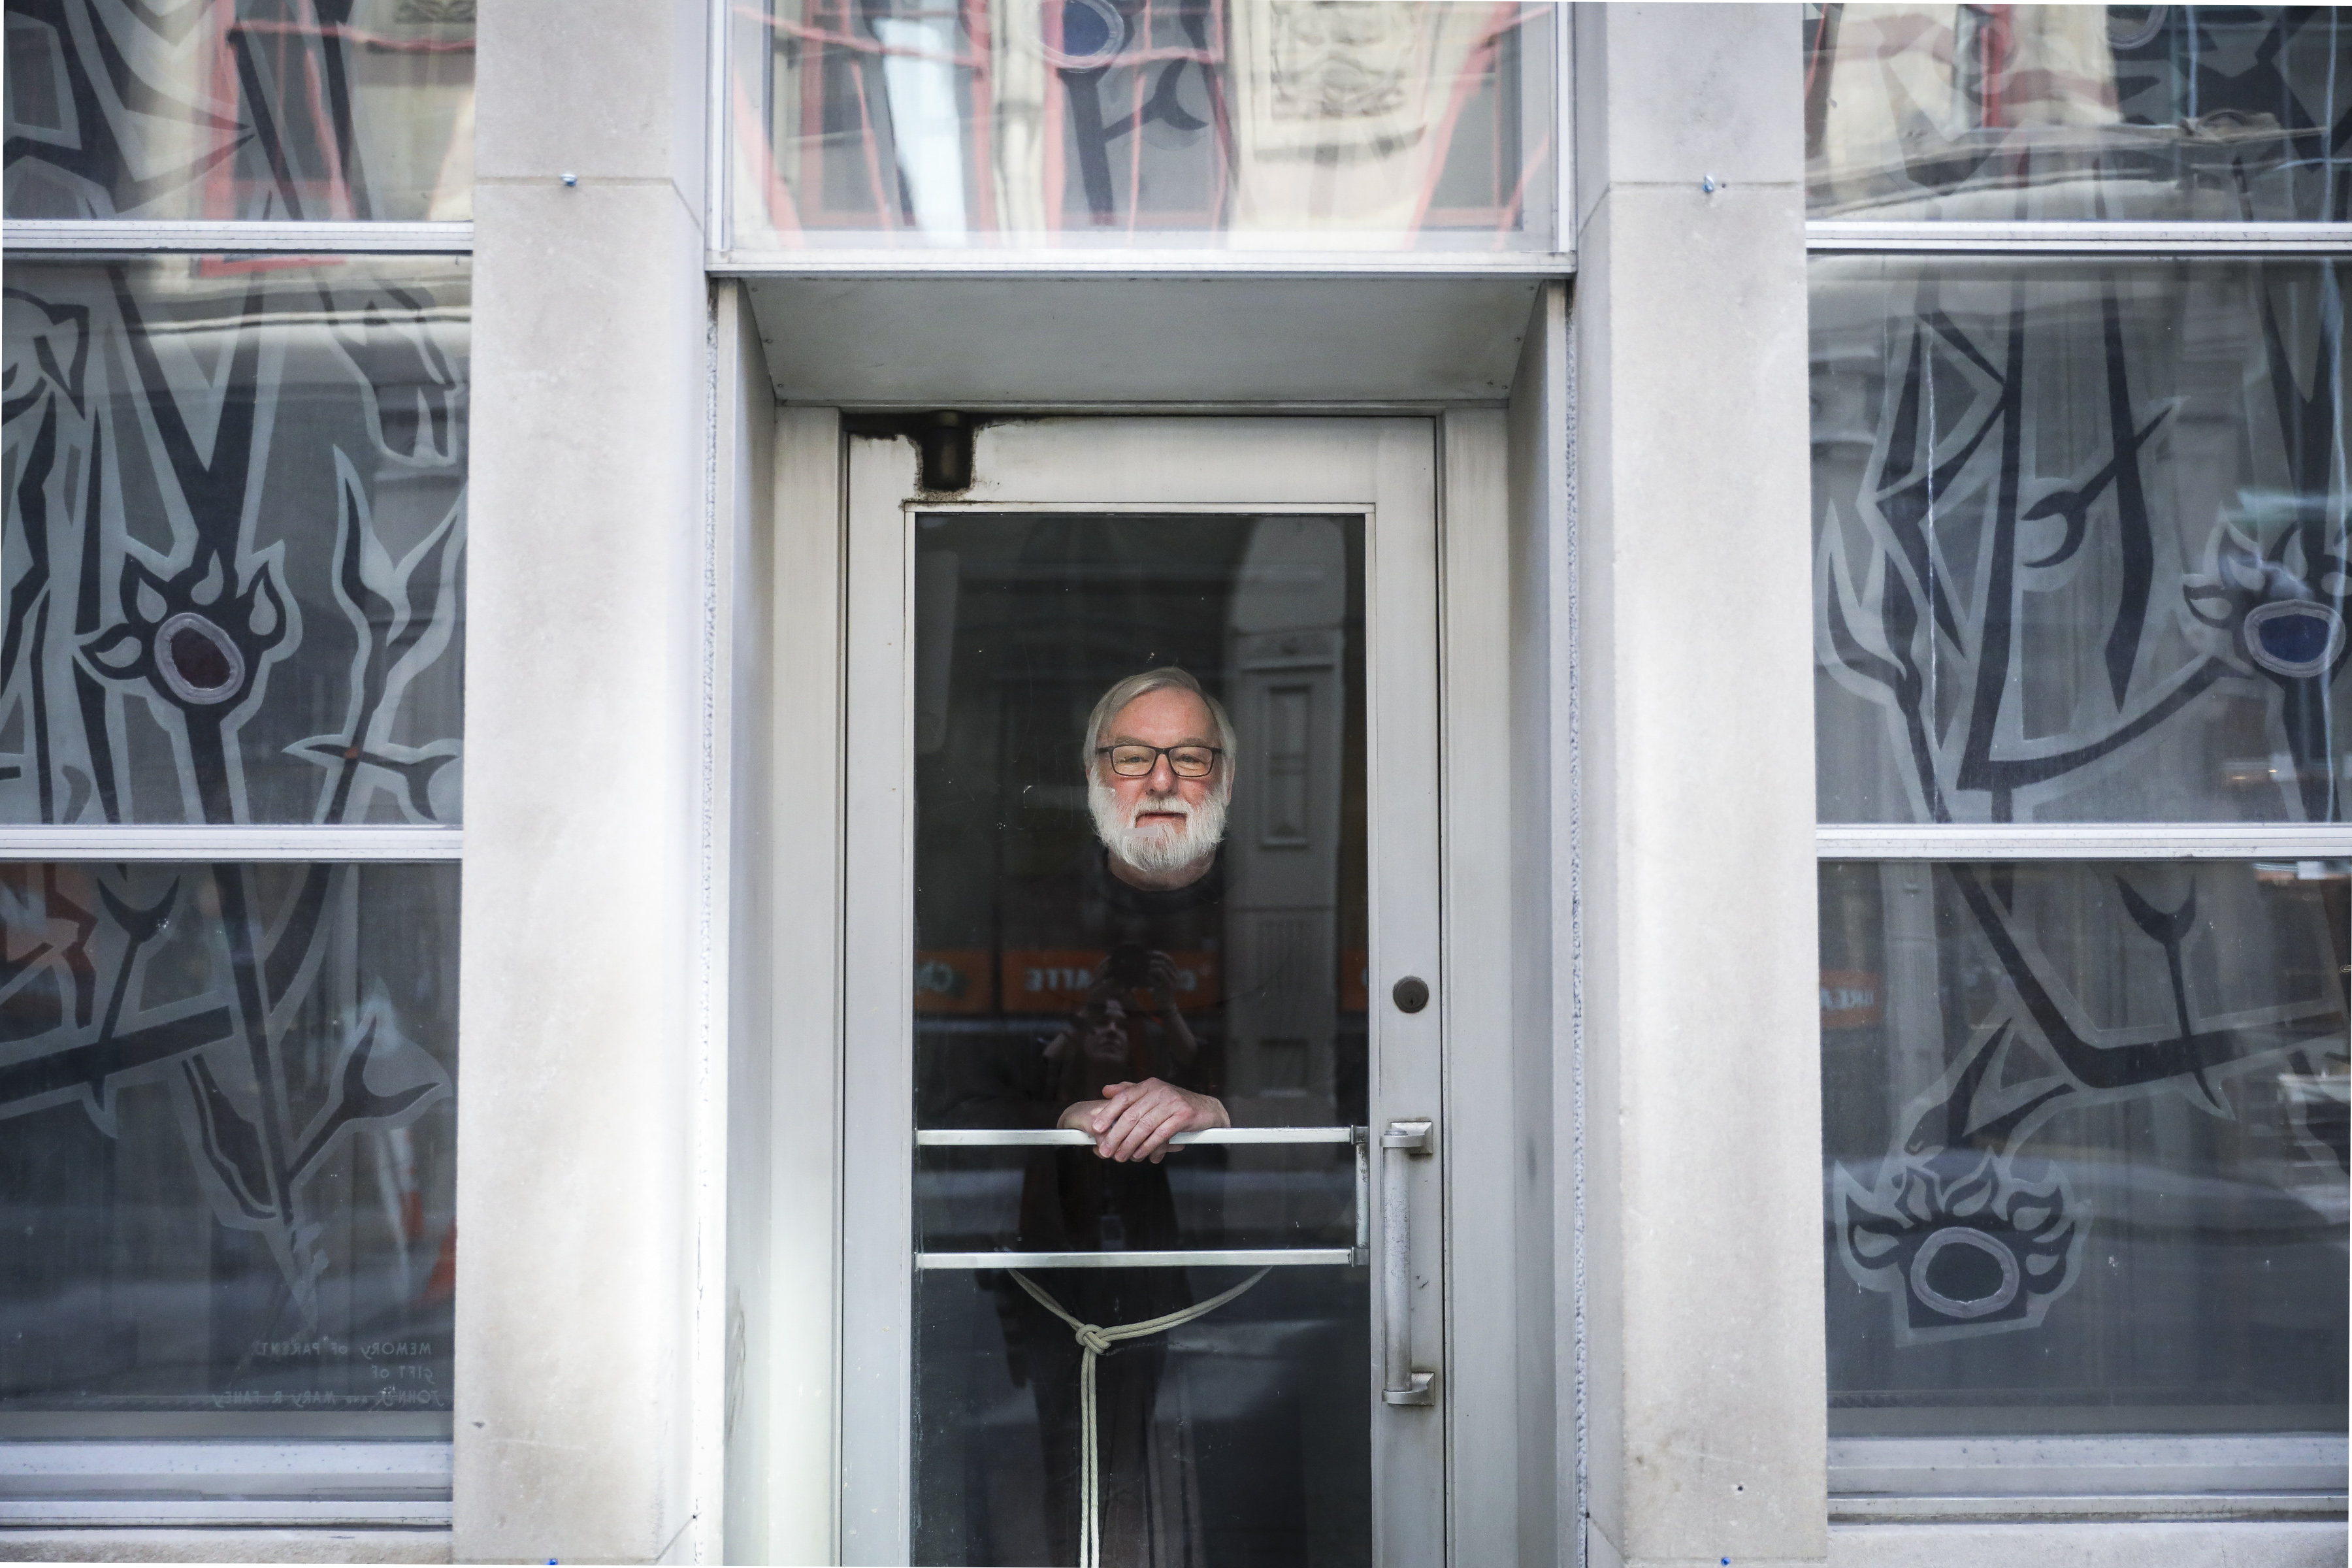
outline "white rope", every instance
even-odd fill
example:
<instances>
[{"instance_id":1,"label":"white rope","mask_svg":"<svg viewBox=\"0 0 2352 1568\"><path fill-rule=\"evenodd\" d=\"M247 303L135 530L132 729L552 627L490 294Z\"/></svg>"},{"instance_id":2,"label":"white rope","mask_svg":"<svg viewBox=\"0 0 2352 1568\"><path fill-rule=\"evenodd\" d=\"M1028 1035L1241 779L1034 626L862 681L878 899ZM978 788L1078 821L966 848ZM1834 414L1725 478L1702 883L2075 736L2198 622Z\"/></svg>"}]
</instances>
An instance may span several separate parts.
<instances>
[{"instance_id":1,"label":"white rope","mask_svg":"<svg viewBox=\"0 0 2352 1568\"><path fill-rule=\"evenodd\" d=\"M1079 1568L1101 1568L1099 1475L1096 1396L1097 1357L1114 1343L1164 1331L1206 1315L1251 1289L1271 1270L1264 1267L1248 1279L1204 1302L1140 1322L1108 1327L1082 1322L1018 1269L1005 1271L1034 1300L1070 1327L1083 1352L1079 1395L1081 1407Z\"/></svg>"}]
</instances>

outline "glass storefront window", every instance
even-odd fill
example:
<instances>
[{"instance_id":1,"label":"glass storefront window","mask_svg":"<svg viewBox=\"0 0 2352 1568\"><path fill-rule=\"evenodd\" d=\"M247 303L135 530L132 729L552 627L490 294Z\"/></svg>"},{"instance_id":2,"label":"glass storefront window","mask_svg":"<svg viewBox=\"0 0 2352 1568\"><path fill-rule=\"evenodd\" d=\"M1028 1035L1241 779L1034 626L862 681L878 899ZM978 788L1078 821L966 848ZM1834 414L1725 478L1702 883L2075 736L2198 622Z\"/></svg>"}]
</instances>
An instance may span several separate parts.
<instances>
[{"instance_id":1,"label":"glass storefront window","mask_svg":"<svg viewBox=\"0 0 2352 1568\"><path fill-rule=\"evenodd\" d=\"M2347 1417L2347 899L2352 866L2341 861L1978 864L1824 862L1821 888L1831 1433L1835 1436L2343 1431Z\"/></svg>"},{"instance_id":2,"label":"glass storefront window","mask_svg":"<svg viewBox=\"0 0 2352 1568\"><path fill-rule=\"evenodd\" d=\"M0 867L0 1227L15 1240L0 1253L0 1439L448 1437L457 865L365 861L241 862L232 837L209 856L202 830L274 825L291 832L457 825L460 816L468 265L462 258L195 256L66 258L11 265L5 304L5 529L0 529L0 823L38 828L192 827L202 864L20 860ZM141 1496L173 1488L147 1459L127 1460Z\"/></svg>"},{"instance_id":3,"label":"glass storefront window","mask_svg":"<svg viewBox=\"0 0 2352 1568\"><path fill-rule=\"evenodd\" d=\"M19 863L0 868L0 1437L447 1437L450 1412L458 868L456 865Z\"/></svg>"},{"instance_id":4,"label":"glass storefront window","mask_svg":"<svg viewBox=\"0 0 2352 1568\"><path fill-rule=\"evenodd\" d=\"M338 1497L384 1521L446 1521L450 1394L458 870L453 833L385 839L370 829L456 826L460 819L468 268L464 257L369 257L313 230L314 254L145 255L169 223L458 223L472 216L474 0L196 0L159 8L89 0L7 0L5 210L15 241L58 247L7 273L0 596L0 826L21 830L0 874L0 1420L19 1518L197 1518L222 1505L289 1523ZM78 859L93 836L127 851L117 860ZM104 254L71 225L110 220Z\"/></svg>"},{"instance_id":5,"label":"glass storefront window","mask_svg":"<svg viewBox=\"0 0 2352 1568\"><path fill-rule=\"evenodd\" d=\"M1351 1563L1370 1554L1372 1366L1364 1204L1368 1024L1363 518L1351 515L939 514L920 515L915 533L914 1553L922 1563L978 1563L1078 1561L1083 1531L1097 1526L1106 1563ZM1079 1123L1125 1086L1185 1105L1211 1142L1165 1147L1159 1161L1104 1159ZM1092 1363L1056 1310L1104 1326L1146 1325Z\"/></svg>"},{"instance_id":6,"label":"glass storefront window","mask_svg":"<svg viewBox=\"0 0 2352 1568\"><path fill-rule=\"evenodd\" d=\"M5 300L5 524L0 552L7 633L0 641L0 823L455 825L459 814L468 270L463 258L176 257L98 262L12 264Z\"/></svg>"},{"instance_id":7,"label":"glass storefront window","mask_svg":"<svg viewBox=\"0 0 2352 1568\"><path fill-rule=\"evenodd\" d=\"M1206 247L1265 250L1552 250L1555 245L1552 5L1409 0L769 0L735 9L729 125L733 245L741 249L967 246L1006 249Z\"/></svg>"},{"instance_id":8,"label":"glass storefront window","mask_svg":"<svg viewBox=\"0 0 2352 1568\"><path fill-rule=\"evenodd\" d=\"M331 6L292 0L206 0L173 6L107 4L100 0L6 0L5 216L16 219L454 221L471 217L475 0L350 0Z\"/></svg>"},{"instance_id":9,"label":"glass storefront window","mask_svg":"<svg viewBox=\"0 0 2352 1568\"><path fill-rule=\"evenodd\" d=\"M2343 822L2352 778L2348 562L2342 266L2326 261L2246 259L2083 261L1826 256L1813 261L1811 301L1819 814L1829 823Z\"/></svg>"},{"instance_id":10,"label":"glass storefront window","mask_svg":"<svg viewBox=\"0 0 2352 1568\"><path fill-rule=\"evenodd\" d=\"M2345 221L2352 216L2352 169L2343 151L2352 122L2352 26L2336 8L2162 5L1830 5L1805 7L1806 130L1810 207L1815 218L1983 220Z\"/></svg>"}]
</instances>

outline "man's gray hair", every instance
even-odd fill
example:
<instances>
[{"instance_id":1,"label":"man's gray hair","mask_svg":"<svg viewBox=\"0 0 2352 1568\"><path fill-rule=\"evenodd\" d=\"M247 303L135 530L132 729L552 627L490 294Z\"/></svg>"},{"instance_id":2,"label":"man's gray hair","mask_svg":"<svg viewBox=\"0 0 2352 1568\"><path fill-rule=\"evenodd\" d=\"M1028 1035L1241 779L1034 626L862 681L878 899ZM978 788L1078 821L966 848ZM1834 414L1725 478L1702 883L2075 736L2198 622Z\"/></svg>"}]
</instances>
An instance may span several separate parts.
<instances>
[{"instance_id":1,"label":"man's gray hair","mask_svg":"<svg viewBox=\"0 0 2352 1568\"><path fill-rule=\"evenodd\" d=\"M1171 688L1185 690L1200 698L1213 718L1223 760L1219 784L1229 789L1237 762L1237 743L1234 727L1223 706L1189 671L1169 665L1129 676L1111 686L1094 707L1087 726L1082 764L1089 780L1095 776L1097 750L1104 729L1129 703L1151 691Z\"/></svg>"}]
</instances>

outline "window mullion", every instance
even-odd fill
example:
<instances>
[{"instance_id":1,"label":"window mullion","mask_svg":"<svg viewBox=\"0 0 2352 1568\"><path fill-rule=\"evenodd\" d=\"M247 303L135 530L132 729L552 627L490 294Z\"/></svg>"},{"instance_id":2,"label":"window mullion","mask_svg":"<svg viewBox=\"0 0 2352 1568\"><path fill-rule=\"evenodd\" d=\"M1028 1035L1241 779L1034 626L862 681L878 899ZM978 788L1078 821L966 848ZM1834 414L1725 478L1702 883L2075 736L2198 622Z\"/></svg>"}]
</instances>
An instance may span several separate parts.
<instances>
[{"instance_id":1,"label":"window mullion","mask_svg":"<svg viewBox=\"0 0 2352 1568\"><path fill-rule=\"evenodd\" d=\"M1969 825L1823 825L1816 828L1817 854L1822 859L1911 859L1956 861L2208 859L2211 860L2338 859L2352 858L2352 824L2258 823L2254 824Z\"/></svg>"}]
</instances>

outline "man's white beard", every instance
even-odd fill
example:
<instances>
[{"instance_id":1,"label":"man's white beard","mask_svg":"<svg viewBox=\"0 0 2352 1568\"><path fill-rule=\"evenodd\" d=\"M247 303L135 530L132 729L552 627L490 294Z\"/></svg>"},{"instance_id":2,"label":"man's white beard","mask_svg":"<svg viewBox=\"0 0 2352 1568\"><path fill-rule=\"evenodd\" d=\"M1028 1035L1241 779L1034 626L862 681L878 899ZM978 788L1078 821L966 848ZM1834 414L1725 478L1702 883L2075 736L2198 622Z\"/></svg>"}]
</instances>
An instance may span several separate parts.
<instances>
[{"instance_id":1,"label":"man's white beard","mask_svg":"<svg viewBox=\"0 0 2352 1568\"><path fill-rule=\"evenodd\" d=\"M1088 807L1098 837L1109 853L1133 869L1158 877L1186 869L1211 856L1221 842L1225 829L1226 792L1213 788L1197 809L1179 795L1145 795L1137 802L1133 811L1123 818L1114 786L1097 778L1088 784ZM1185 819L1181 827L1133 826L1133 817L1147 813L1180 814Z\"/></svg>"}]
</instances>

